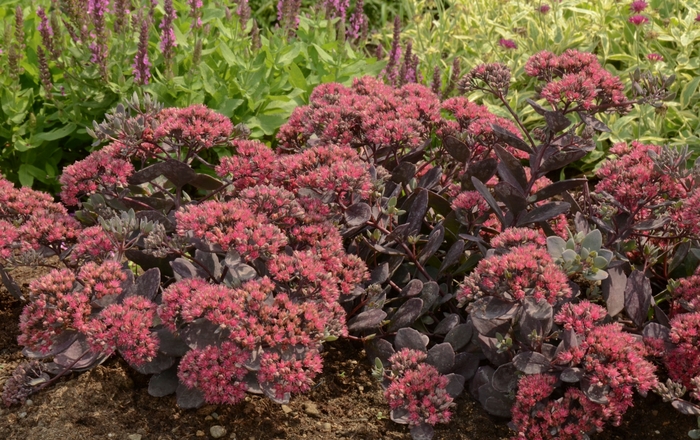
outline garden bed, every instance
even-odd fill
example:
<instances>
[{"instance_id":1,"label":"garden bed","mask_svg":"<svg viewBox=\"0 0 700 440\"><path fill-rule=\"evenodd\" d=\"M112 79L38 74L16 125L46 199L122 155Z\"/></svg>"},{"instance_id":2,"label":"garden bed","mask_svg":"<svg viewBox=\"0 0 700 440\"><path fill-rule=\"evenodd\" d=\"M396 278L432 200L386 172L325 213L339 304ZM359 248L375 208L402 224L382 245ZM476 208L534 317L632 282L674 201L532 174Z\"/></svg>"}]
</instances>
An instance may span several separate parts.
<instances>
[{"instance_id":1,"label":"garden bed","mask_svg":"<svg viewBox=\"0 0 700 440\"><path fill-rule=\"evenodd\" d=\"M88 372L68 374L55 385L31 397L32 404L0 409L0 438L9 440L50 439L74 440L93 439L131 440L135 439L150 440L213 438L210 431L213 426L221 426L226 430L225 439L410 439L408 427L388 420L388 408L380 386L371 376L371 368L362 349L345 340L328 344L324 355L324 371L311 392L293 398L288 405L279 405L259 396L249 395L244 402L234 406L208 405L196 410L184 410L177 407L174 396L156 398L147 394L148 378L136 372L118 357L112 357L102 365ZM638 398L634 407L626 414L621 427L611 428L592 438L599 440L684 439L694 426L694 419L680 414L653 393L645 399ZM507 439L512 433L503 421L490 416L466 392L457 401L457 407L451 424L436 426L436 439L490 440ZM22 304L0 288L0 389L16 366L24 360L16 341ZM36 272L17 270L13 272L19 285L26 287L31 279L49 271L40 268Z\"/></svg>"}]
</instances>

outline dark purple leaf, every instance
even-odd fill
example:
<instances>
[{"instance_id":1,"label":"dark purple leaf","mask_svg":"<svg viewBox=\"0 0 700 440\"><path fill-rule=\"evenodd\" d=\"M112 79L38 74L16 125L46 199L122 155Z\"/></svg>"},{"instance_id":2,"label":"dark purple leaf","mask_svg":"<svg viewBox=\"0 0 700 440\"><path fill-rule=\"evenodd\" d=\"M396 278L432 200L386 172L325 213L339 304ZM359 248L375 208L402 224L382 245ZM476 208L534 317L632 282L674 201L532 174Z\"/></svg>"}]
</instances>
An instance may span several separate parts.
<instances>
[{"instance_id":1,"label":"dark purple leaf","mask_svg":"<svg viewBox=\"0 0 700 440\"><path fill-rule=\"evenodd\" d=\"M136 279L135 283L131 290L135 295L141 296L153 301L159 290L161 279L160 270L157 268L151 268L146 271ZM127 296L131 296L128 293Z\"/></svg>"},{"instance_id":2,"label":"dark purple leaf","mask_svg":"<svg viewBox=\"0 0 700 440\"><path fill-rule=\"evenodd\" d=\"M448 153L456 160L460 163L465 163L469 160L470 156L470 150L466 143L459 139L453 136L449 135L443 139L443 145Z\"/></svg>"},{"instance_id":3,"label":"dark purple leaf","mask_svg":"<svg viewBox=\"0 0 700 440\"><path fill-rule=\"evenodd\" d=\"M598 383L592 383L587 377L581 377L580 384L581 390L586 396L590 400L595 403L604 405L609 403L607 396L610 387L606 385L605 386Z\"/></svg>"},{"instance_id":4,"label":"dark purple leaf","mask_svg":"<svg viewBox=\"0 0 700 440\"><path fill-rule=\"evenodd\" d=\"M383 263L372 270L370 280L370 284L382 284L388 280L390 276L388 263Z\"/></svg>"},{"instance_id":5,"label":"dark purple leaf","mask_svg":"<svg viewBox=\"0 0 700 440\"><path fill-rule=\"evenodd\" d=\"M444 239L445 233L444 228L440 222L431 232L425 245L421 251L418 256L418 261L423 264L431 257L435 254L442 244Z\"/></svg>"},{"instance_id":6,"label":"dark purple leaf","mask_svg":"<svg viewBox=\"0 0 700 440\"><path fill-rule=\"evenodd\" d=\"M399 351L404 348L407 348L420 351L427 352L426 347L428 341L425 338L421 333L414 329L409 327L398 330L394 341L394 345L397 351Z\"/></svg>"},{"instance_id":7,"label":"dark purple leaf","mask_svg":"<svg viewBox=\"0 0 700 440\"><path fill-rule=\"evenodd\" d=\"M440 290L438 284L433 281L427 282L429 283L424 283L423 288L421 292L420 298L423 302L423 305L420 314L421 315L425 314L435 303L440 296Z\"/></svg>"},{"instance_id":8,"label":"dark purple leaf","mask_svg":"<svg viewBox=\"0 0 700 440\"><path fill-rule=\"evenodd\" d=\"M162 353L158 353L151 361L140 365L128 364L133 368L140 373L146 375L154 374L158 374L172 367L176 363L176 359L174 357L168 356Z\"/></svg>"},{"instance_id":9,"label":"dark purple leaf","mask_svg":"<svg viewBox=\"0 0 700 440\"><path fill-rule=\"evenodd\" d=\"M481 387L479 392L480 396L480 401L484 409L490 414L500 417L511 418L511 409L513 405L513 401L501 393L495 390L488 384ZM481 398L482 394L486 397Z\"/></svg>"},{"instance_id":10,"label":"dark purple leaf","mask_svg":"<svg viewBox=\"0 0 700 440\"><path fill-rule=\"evenodd\" d=\"M361 313L350 320L347 325L349 331L356 332L367 330L375 329L379 327L384 319L388 315L382 309L371 309Z\"/></svg>"},{"instance_id":11,"label":"dark purple leaf","mask_svg":"<svg viewBox=\"0 0 700 440\"><path fill-rule=\"evenodd\" d=\"M678 267L679 267L681 263L685 260L690 250L691 245L691 241L684 241L679 244L676 248L671 262L669 266L669 273Z\"/></svg>"},{"instance_id":12,"label":"dark purple leaf","mask_svg":"<svg viewBox=\"0 0 700 440\"><path fill-rule=\"evenodd\" d=\"M589 152L582 148L574 148L570 149L564 149L555 151L550 154L545 155L544 159L539 169L539 173L547 173L551 171L560 169L586 156L586 154Z\"/></svg>"},{"instance_id":13,"label":"dark purple leaf","mask_svg":"<svg viewBox=\"0 0 700 440\"><path fill-rule=\"evenodd\" d=\"M445 376L448 378L448 383L445 389L450 396L454 398L458 397L462 392L464 388L465 380L463 376L459 374L452 373Z\"/></svg>"},{"instance_id":14,"label":"dark purple leaf","mask_svg":"<svg viewBox=\"0 0 700 440\"><path fill-rule=\"evenodd\" d=\"M415 175L417 168L415 164L407 162L401 162L392 172L391 177L391 181L401 184L405 184L409 182Z\"/></svg>"},{"instance_id":15,"label":"dark purple leaf","mask_svg":"<svg viewBox=\"0 0 700 440\"><path fill-rule=\"evenodd\" d=\"M550 369L551 365L547 358L543 354L536 352L529 351L525 352L521 352L513 358L513 363L517 369L529 375L532 374L541 374L546 372Z\"/></svg>"},{"instance_id":16,"label":"dark purple leaf","mask_svg":"<svg viewBox=\"0 0 700 440\"><path fill-rule=\"evenodd\" d=\"M506 363L510 361L510 355L506 352L499 352L498 343L498 339L494 337L489 337L479 334L478 337L479 345L483 353L492 365L499 366Z\"/></svg>"},{"instance_id":17,"label":"dark purple leaf","mask_svg":"<svg viewBox=\"0 0 700 440\"><path fill-rule=\"evenodd\" d=\"M525 152L532 155L533 151L532 148L526 142L521 139L515 134L504 128L500 126L495 124L490 124L493 132L499 140L517 149Z\"/></svg>"},{"instance_id":18,"label":"dark purple leaf","mask_svg":"<svg viewBox=\"0 0 700 440\"><path fill-rule=\"evenodd\" d=\"M531 297L527 297L523 302L523 313L519 321L520 327L520 335L527 344L531 344L530 336L534 333L540 337L546 336L552 328L553 320L553 310L551 305L543 299L538 302Z\"/></svg>"},{"instance_id":19,"label":"dark purple leaf","mask_svg":"<svg viewBox=\"0 0 700 440\"><path fill-rule=\"evenodd\" d=\"M440 321L433 331L434 334L441 335L446 335L451 330L459 324L460 318L458 314L454 313L450 313Z\"/></svg>"},{"instance_id":20,"label":"dark purple leaf","mask_svg":"<svg viewBox=\"0 0 700 440\"><path fill-rule=\"evenodd\" d=\"M666 314L658 305L654 304L654 315L657 322L662 325L668 327L670 327L670 321L667 315Z\"/></svg>"},{"instance_id":21,"label":"dark purple leaf","mask_svg":"<svg viewBox=\"0 0 700 440\"><path fill-rule=\"evenodd\" d=\"M456 326L450 330L445 337L444 341L451 344L454 350L459 350L466 346L470 341L472 336L473 330L473 325L471 321L469 321L465 324L461 324Z\"/></svg>"},{"instance_id":22,"label":"dark purple leaf","mask_svg":"<svg viewBox=\"0 0 700 440\"><path fill-rule=\"evenodd\" d=\"M516 216L527 209L528 204L526 199L519 190L509 183L501 180L494 188L494 193L497 198L504 203L512 215Z\"/></svg>"},{"instance_id":23,"label":"dark purple leaf","mask_svg":"<svg viewBox=\"0 0 700 440\"><path fill-rule=\"evenodd\" d=\"M571 125L571 121L564 115L564 113L558 110L553 111L546 111L544 115L545 121L547 125L549 130L555 133L559 132L565 129L570 125Z\"/></svg>"},{"instance_id":24,"label":"dark purple leaf","mask_svg":"<svg viewBox=\"0 0 700 440\"><path fill-rule=\"evenodd\" d=\"M9 276L2 265L0 263L0 277L4 286L10 294L18 300L22 299L22 293L20 288L16 282Z\"/></svg>"},{"instance_id":25,"label":"dark purple leaf","mask_svg":"<svg viewBox=\"0 0 700 440\"><path fill-rule=\"evenodd\" d=\"M488 188L480 181L476 178L472 176L471 180L474 187L482 196L493 211L503 226L506 225L504 217L500 207L499 208L498 204L491 194Z\"/></svg>"},{"instance_id":26,"label":"dark purple leaf","mask_svg":"<svg viewBox=\"0 0 700 440\"><path fill-rule=\"evenodd\" d=\"M648 322L645 326L643 330L643 337L650 338L661 339L665 341L670 342L670 328L664 326L658 323L652 322Z\"/></svg>"},{"instance_id":27,"label":"dark purple leaf","mask_svg":"<svg viewBox=\"0 0 700 440\"><path fill-rule=\"evenodd\" d=\"M128 178L128 182L133 185L143 184L151 181L161 175L163 175L177 187L181 187L191 182L197 177L197 173L186 163L173 159L166 159L165 161L156 163L145 168L133 174Z\"/></svg>"},{"instance_id":28,"label":"dark purple leaf","mask_svg":"<svg viewBox=\"0 0 700 440\"><path fill-rule=\"evenodd\" d=\"M178 387L179 383L177 375L177 367L172 367L159 374L156 374L151 377L149 381L148 390L149 395L156 397L163 397L175 393Z\"/></svg>"},{"instance_id":29,"label":"dark purple leaf","mask_svg":"<svg viewBox=\"0 0 700 440\"><path fill-rule=\"evenodd\" d=\"M458 263L461 258L464 254L465 244L464 240L458 240L450 247L445 256L443 260L439 269L439 272L442 273L447 269Z\"/></svg>"},{"instance_id":30,"label":"dark purple leaf","mask_svg":"<svg viewBox=\"0 0 700 440\"><path fill-rule=\"evenodd\" d=\"M446 374L453 370L455 359L455 354L452 346L448 343L442 343L434 346L428 351L428 355L426 359L427 363L434 366L441 374Z\"/></svg>"},{"instance_id":31,"label":"dark purple leaf","mask_svg":"<svg viewBox=\"0 0 700 440\"><path fill-rule=\"evenodd\" d=\"M418 279L413 279L407 283L401 291L400 296L405 296L412 297L420 294L423 288L423 282Z\"/></svg>"},{"instance_id":32,"label":"dark purple leaf","mask_svg":"<svg viewBox=\"0 0 700 440\"><path fill-rule=\"evenodd\" d=\"M397 408L390 411L390 419L394 422L400 424L408 424L409 420L408 416L409 414L408 410L404 408Z\"/></svg>"},{"instance_id":33,"label":"dark purple leaf","mask_svg":"<svg viewBox=\"0 0 700 440\"><path fill-rule=\"evenodd\" d=\"M492 387L497 391L508 394L513 391L517 386L519 378L517 369L511 361L498 367L494 373L491 382Z\"/></svg>"},{"instance_id":34,"label":"dark purple leaf","mask_svg":"<svg viewBox=\"0 0 700 440\"><path fill-rule=\"evenodd\" d=\"M391 318L391 322L388 329L389 332L394 332L401 328L412 325L421 314L421 310L423 306L423 300L419 298L411 298L401 305Z\"/></svg>"},{"instance_id":35,"label":"dark purple leaf","mask_svg":"<svg viewBox=\"0 0 700 440\"><path fill-rule=\"evenodd\" d=\"M525 100L537 113L543 116L546 115L544 114L548 111L547 109L543 107L535 101L529 98Z\"/></svg>"},{"instance_id":36,"label":"dark purple leaf","mask_svg":"<svg viewBox=\"0 0 700 440\"><path fill-rule=\"evenodd\" d=\"M676 399L672 401L672 406L677 410L683 414L700 416L700 407L689 402L682 400L678 400Z\"/></svg>"},{"instance_id":37,"label":"dark purple leaf","mask_svg":"<svg viewBox=\"0 0 700 440\"><path fill-rule=\"evenodd\" d=\"M584 179L570 179L553 183L538 191L528 199L529 202L534 203L545 200L562 193L562 192L574 189L584 184L588 180Z\"/></svg>"},{"instance_id":38,"label":"dark purple leaf","mask_svg":"<svg viewBox=\"0 0 700 440\"><path fill-rule=\"evenodd\" d=\"M612 261L605 270L608 272L608 278L604 279L601 284L603 296L606 302L606 306L608 314L613 317L620 313L624 309L625 299L625 292L627 281L627 277L624 271L624 267L627 263L620 261Z\"/></svg>"},{"instance_id":39,"label":"dark purple leaf","mask_svg":"<svg viewBox=\"0 0 700 440\"><path fill-rule=\"evenodd\" d=\"M257 372L249 371L243 379L242 382L246 384L246 392L259 395L263 395L264 394L257 377Z\"/></svg>"},{"instance_id":40,"label":"dark purple leaf","mask_svg":"<svg viewBox=\"0 0 700 440\"><path fill-rule=\"evenodd\" d=\"M417 185L418 188L423 188L429 190L439 183L442 176L442 168L438 166L432 168L421 177L418 182Z\"/></svg>"},{"instance_id":41,"label":"dark purple leaf","mask_svg":"<svg viewBox=\"0 0 700 440\"><path fill-rule=\"evenodd\" d=\"M179 281L183 279L194 278L200 278L207 279L208 276L201 267L195 265L191 262L183 258L178 258L173 261L169 263L174 272L176 280Z\"/></svg>"},{"instance_id":42,"label":"dark purple leaf","mask_svg":"<svg viewBox=\"0 0 700 440\"><path fill-rule=\"evenodd\" d=\"M605 125L605 124L589 114L584 112L578 111L577 113L583 122L588 126L599 132L611 132L610 128Z\"/></svg>"},{"instance_id":43,"label":"dark purple leaf","mask_svg":"<svg viewBox=\"0 0 700 440\"><path fill-rule=\"evenodd\" d=\"M411 224L405 223L395 227L390 234L386 236L386 243L390 243L399 240L403 240L409 233L411 228Z\"/></svg>"},{"instance_id":44,"label":"dark purple leaf","mask_svg":"<svg viewBox=\"0 0 700 440\"><path fill-rule=\"evenodd\" d=\"M212 176L205 174L197 174L189 183L195 187L199 189L213 191L219 189L223 184L223 182L217 179Z\"/></svg>"},{"instance_id":45,"label":"dark purple leaf","mask_svg":"<svg viewBox=\"0 0 700 440\"><path fill-rule=\"evenodd\" d=\"M377 339L375 338L366 343L365 348L368 359L372 360L379 358L385 368L389 368L390 365L388 360L395 352L393 345L388 341L384 339ZM425 344L421 344L424 349L420 350L426 352ZM399 333L397 333L398 338Z\"/></svg>"},{"instance_id":46,"label":"dark purple leaf","mask_svg":"<svg viewBox=\"0 0 700 440\"><path fill-rule=\"evenodd\" d=\"M217 280L221 277L222 273L222 266L219 258L217 254L211 252L207 252L197 249L195 252L195 260L201 264L192 263L196 266L203 270L205 268L213 278ZM201 267L200 264L204 266L204 268Z\"/></svg>"},{"instance_id":47,"label":"dark purple leaf","mask_svg":"<svg viewBox=\"0 0 700 440\"><path fill-rule=\"evenodd\" d=\"M517 226L524 226L530 224L548 220L566 212L570 209L571 204L564 202L550 202L537 207L530 211L524 214L518 219Z\"/></svg>"},{"instance_id":48,"label":"dark purple leaf","mask_svg":"<svg viewBox=\"0 0 700 440\"><path fill-rule=\"evenodd\" d=\"M424 219L429 207L429 200L428 191L421 188L417 188L412 195L406 202L404 205L408 205L409 200L413 199L409 207L402 206L402 209L408 212L406 223L410 225L410 227L407 232L409 235L420 231Z\"/></svg>"},{"instance_id":49,"label":"dark purple leaf","mask_svg":"<svg viewBox=\"0 0 700 440\"><path fill-rule=\"evenodd\" d=\"M177 336L165 327L156 330L156 333L159 339L159 351L168 356L181 357L185 355L190 348L179 335Z\"/></svg>"},{"instance_id":50,"label":"dark purple leaf","mask_svg":"<svg viewBox=\"0 0 700 440\"><path fill-rule=\"evenodd\" d=\"M199 389L195 388L189 388L184 385L181 382L176 389L177 397L177 404L180 408L187 409L195 409L201 407L205 402L204 395Z\"/></svg>"},{"instance_id":51,"label":"dark purple leaf","mask_svg":"<svg viewBox=\"0 0 700 440\"><path fill-rule=\"evenodd\" d=\"M432 440L434 433L434 427L426 423L422 423L411 427L410 432L412 440Z\"/></svg>"},{"instance_id":52,"label":"dark purple leaf","mask_svg":"<svg viewBox=\"0 0 700 440\"><path fill-rule=\"evenodd\" d=\"M198 318L185 326L179 331L182 338L189 347L193 349L201 349L213 345L219 345L227 340L230 331L222 328L217 324L213 323L205 318Z\"/></svg>"},{"instance_id":53,"label":"dark purple leaf","mask_svg":"<svg viewBox=\"0 0 700 440\"><path fill-rule=\"evenodd\" d=\"M175 258L172 256L164 258L159 258L136 249L130 249L125 251L125 257L145 270L156 267L160 269L161 273L167 276L173 276L174 273L172 268L169 263Z\"/></svg>"},{"instance_id":54,"label":"dark purple leaf","mask_svg":"<svg viewBox=\"0 0 700 440\"><path fill-rule=\"evenodd\" d=\"M347 225L352 227L364 225L368 221L371 219L371 207L367 204L363 202L359 202L349 206L345 212L345 218Z\"/></svg>"},{"instance_id":55,"label":"dark purple leaf","mask_svg":"<svg viewBox=\"0 0 700 440\"><path fill-rule=\"evenodd\" d=\"M488 384L492 388L490 384L495 370L494 368L488 365L486 365L478 368L474 375L473 379L470 382L470 394L478 400L480 399L479 392L480 387Z\"/></svg>"},{"instance_id":56,"label":"dark purple leaf","mask_svg":"<svg viewBox=\"0 0 700 440\"><path fill-rule=\"evenodd\" d=\"M584 214L577 210L574 219L575 226L577 231L587 234L590 232L590 227L586 218ZM571 179L574 180L576 179Z\"/></svg>"},{"instance_id":57,"label":"dark purple leaf","mask_svg":"<svg viewBox=\"0 0 700 440\"><path fill-rule=\"evenodd\" d=\"M567 368L561 372L560 376L560 380L564 382L570 383L574 383L578 382L584 377L585 372L582 368L575 367L571 368Z\"/></svg>"},{"instance_id":58,"label":"dark purple leaf","mask_svg":"<svg viewBox=\"0 0 700 440\"><path fill-rule=\"evenodd\" d=\"M631 274L627 280L624 294L625 298L624 304L625 310L637 327L642 327L647 318L647 314L652 301L652 290L650 282L643 272L635 270Z\"/></svg>"},{"instance_id":59,"label":"dark purple leaf","mask_svg":"<svg viewBox=\"0 0 700 440\"><path fill-rule=\"evenodd\" d=\"M467 171L460 177L462 190L475 190L471 179L474 178L482 182L486 182L492 178L496 173L498 164L498 160L495 158L488 158L481 161L469 164Z\"/></svg>"},{"instance_id":60,"label":"dark purple leaf","mask_svg":"<svg viewBox=\"0 0 700 440\"><path fill-rule=\"evenodd\" d=\"M70 347L71 347L78 337L78 332L73 330L65 330L52 337L52 344L48 352L44 353L33 351L25 347L22 351L23 355L31 359L41 359L53 356L57 354L65 351Z\"/></svg>"},{"instance_id":61,"label":"dark purple leaf","mask_svg":"<svg viewBox=\"0 0 700 440\"><path fill-rule=\"evenodd\" d=\"M432 191L429 191L429 207L435 212L445 217L446 217L453 211L450 202L444 197Z\"/></svg>"},{"instance_id":62,"label":"dark purple leaf","mask_svg":"<svg viewBox=\"0 0 700 440\"><path fill-rule=\"evenodd\" d=\"M495 145L494 150L501 161L496 168L501 179L511 184L523 194L527 184L527 177L524 169L519 159L515 158L511 153L497 145Z\"/></svg>"},{"instance_id":63,"label":"dark purple leaf","mask_svg":"<svg viewBox=\"0 0 700 440\"><path fill-rule=\"evenodd\" d=\"M663 217L661 218L651 219L639 222L634 224L633 229L640 231L644 231L657 229L662 227L672 220L668 217Z\"/></svg>"},{"instance_id":64,"label":"dark purple leaf","mask_svg":"<svg viewBox=\"0 0 700 440\"><path fill-rule=\"evenodd\" d=\"M458 353L455 358L455 365L454 369L455 373L463 377L467 381L471 379L477 371L481 357L478 353Z\"/></svg>"},{"instance_id":65,"label":"dark purple leaf","mask_svg":"<svg viewBox=\"0 0 700 440\"><path fill-rule=\"evenodd\" d=\"M84 371L93 367L103 362L109 357L100 352L93 351L85 336L80 333L70 346L58 354L54 357L53 362L57 365L64 368L69 368L73 371Z\"/></svg>"}]
</instances>

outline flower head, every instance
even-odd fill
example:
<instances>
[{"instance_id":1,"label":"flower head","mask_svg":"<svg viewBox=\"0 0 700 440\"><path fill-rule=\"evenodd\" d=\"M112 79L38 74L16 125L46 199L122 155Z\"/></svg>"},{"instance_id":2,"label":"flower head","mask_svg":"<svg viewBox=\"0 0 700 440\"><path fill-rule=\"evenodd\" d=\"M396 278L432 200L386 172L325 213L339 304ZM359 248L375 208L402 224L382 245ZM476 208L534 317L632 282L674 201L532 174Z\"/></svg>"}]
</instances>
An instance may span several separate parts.
<instances>
[{"instance_id":1,"label":"flower head","mask_svg":"<svg viewBox=\"0 0 700 440\"><path fill-rule=\"evenodd\" d=\"M631 11L638 14L639 13L643 11L648 7L648 3L646 1L642 0L636 0L631 3L629 7Z\"/></svg>"},{"instance_id":2,"label":"flower head","mask_svg":"<svg viewBox=\"0 0 700 440\"><path fill-rule=\"evenodd\" d=\"M550 10L551 9L550 5L546 4L541 4L537 9L538 12L542 14L547 14Z\"/></svg>"},{"instance_id":3,"label":"flower head","mask_svg":"<svg viewBox=\"0 0 700 440\"><path fill-rule=\"evenodd\" d=\"M645 16L643 15L633 15L627 20L631 23L636 26L639 26L648 23L649 19Z\"/></svg>"},{"instance_id":4,"label":"flower head","mask_svg":"<svg viewBox=\"0 0 700 440\"><path fill-rule=\"evenodd\" d=\"M506 49L517 49L517 45L513 40L507 39L500 39L498 43L500 46Z\"/></svg>"},{"instance_id":5,"label":"flower head","mask_svg":"<svg viewBox=\"0 0 700 440\"><path fill-rule=\"evenodd\" d=\"M653 63L660 62L664 61L664 57L661 55L657 53L650 53L646 55L646 57L649 61Z\"/></svg>"}]
</instances>

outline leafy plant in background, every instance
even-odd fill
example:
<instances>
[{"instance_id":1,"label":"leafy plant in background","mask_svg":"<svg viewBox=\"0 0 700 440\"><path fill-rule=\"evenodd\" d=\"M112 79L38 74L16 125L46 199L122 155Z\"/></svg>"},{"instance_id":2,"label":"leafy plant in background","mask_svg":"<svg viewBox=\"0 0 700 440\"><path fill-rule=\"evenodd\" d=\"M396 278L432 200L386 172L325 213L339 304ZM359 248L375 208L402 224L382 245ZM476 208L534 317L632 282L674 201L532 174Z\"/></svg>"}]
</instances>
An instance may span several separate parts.
<instances>
[{"instance_id":1,"label":"leafy plant in background","mask_svg":"<svg viewBox=\"0 0 700 440\"><path fill-rule=\"evenodd\" d=\"M80 207L75 216L83 225L59 210L24 212L33 190L15 190L7 180L2 205L4 236L2 256L6 265L37 264L23 261L32 250L38 262L45 247L58 252L66 267L56 269L32 282L21 318L19 342L30 359L53 359L18 370L2 391L5 404L18 403L68 371L80 371L96 366L117 350L136 371L152 375L148 391L156 397L176 393L179 406L189 408L208 403L237 403L248 392L263 394L278 402L287 402L291 394L308 391L323 364L319 352L323 343L346 334L345 313L338 301L342 295L349 295L366 276L366 265L355 256L345 254L338 231L328 220L328 209L306 193L323 192L326 201L347 204L349 194L367 194L371 186L365 166L350 149L320 147L297 155L277 155L260 142L240 139L241 128L222 115L199 104L185 108L162 108L149 99L142 103L135 97L126 107L120 106L102 124L95 124L94 136L110 143L64 170L62 198L67 205ZM30 222L45 224L53 215L63 215L69 221L70 234L51 229L47 239L25 228ZM207 150L218 147L234 152L215 166L203 159ZM138 277L122 263L124 258L140 267ZM196 162L209 174L193 170ZM53 207L58 205L41 199L37 202Z\"/></svg>"},{"instance_id":2,"label":"leafy plant in background","mask_svg":"<svg viewBox=\"0 0 700 440\"><path fill-rule=\"evenodd\" d=\"M294 33L289 35L281 30L265 26L261 31L244 0L230 10L218 2L209 2L193 9L183 2L120 1L119 7L106 8L102 1L63 0L55 4L44 2L30 6L14 1L3 4L2 17L13 18L4 22L3 66L0 76L2 85L0 138L5 147L0 158L0 170L13 182L57 191L60 168L89 154L91 140L85 129L95 120L100 120L108 110L137 91L155 94L166 106L182 106L203 103L229 117L245 122L251 128L251 137L269 140L297 105L304 104L314 86L327 81L347 82L359 74L378 73L382 65L363 53L363 36L344 41L336 26L340 18L324 19L324 13L300 16Z\"/></svg>"},{"instance_id":3,"label":"leafy plant in background","mask_svg":"<svg viewBox=\"0 0 700 440\"><path fill-rule=\"evenodd\" d=\"M618 115L600 115L601 120L612 130L597 137L596 149L569 167L571 173L592 173L613 143L635 139L645 142L678 146L690 145L695 158L699 141L697 92L700 77L697 40L700 36L700 27L695 19L699 11L693 2L648 1L645 9L638 11L630 8L634 2L565 0L536 2L516 1L494 3L489 1L414 2L415 13L404 24L400 35L403 41L412 43L413 51L420 60L419 70L426 83L437 75L441 81L431 80L432 84L448 84L454 60L461 58L465 71L483 63L503 62L515 73L514 89L509 98L510 107L521 108L537 94L536 83L522 74L528 55L544 49L560 54L570 49L596 53L603 67L615 75L626 78L638 68L676 76L675 99L667 100L659 107L634 106L629 113ZM477 90L468 95L471 100L483 99L488 108L500 116L506 116L493 98ZM380 34L374 35L386 48L391 46L393 30L388 23ZM523 123L530 130L537 125L537 116L534 110L523 112ZM635 14L643 15L649 22L637 26L628 20ZM498 44L501 39L512 41L515 47L507 48Z\"/></svg>"}]
</instances>

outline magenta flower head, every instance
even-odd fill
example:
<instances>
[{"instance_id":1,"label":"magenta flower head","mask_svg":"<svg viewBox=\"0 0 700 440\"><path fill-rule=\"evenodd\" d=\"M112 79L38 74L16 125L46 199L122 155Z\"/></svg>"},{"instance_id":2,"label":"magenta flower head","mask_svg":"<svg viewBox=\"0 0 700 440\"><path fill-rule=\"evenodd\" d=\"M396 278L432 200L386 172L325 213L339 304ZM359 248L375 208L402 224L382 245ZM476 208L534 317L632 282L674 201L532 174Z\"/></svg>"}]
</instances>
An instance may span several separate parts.
<instances>
[{"instance_id":1,"label":"magenta flower head","mask_svg":"<svg viewBox=\"0 0 700 440\"><path fill-rule=\"evenodd\" d=\"M698 13L695 19L696 22L700 22L700 13Z\"/></svg>"},{"instance_id":2,"label":"magenta flower head","mask_svg":"<svg viewBox=\"0 0 700 440\"><path fill-rule=\"evenodd\" d=\"M517 49L517 45L513 40L505 39L500 39L499 41L499 45L504 48L507 49Z\"/></svg>"},{"instance_id":3,"label":"magenta flower head","mask_svg":"<svg viewBox=\"0 0 700 440\"><path fill-rule=\"evenodd\" d=\"M629 6L631 11L635 13L639 13L643 11L647 8L648 4L646 1L642 0L635 0Z\"/></svg>"},{"instance_id":4,"label":"magenta flower head","mask_svg":"<svg viewBox=\"0 0 700 440\"><path fill-rule=\"evenodd\" d=\"M541 4L537 9L538 12L542 14L546 14L551 10L550 5L546 4Z\"/></svg>"},{"instance_id":5,"label":"magenta flower head","mask_svg":"<svg viewBox=\"0 0 700 440\"><path fill-rule=\"evenodd\" d=\"M664 60L663 56L657 53L648 53L646 57L650 62L654 63L664 61Z\"/></svg>"},{"instance_id":6,"label":"magenta flower head","mask_svg":"<svg viewBox=\"0 0 700 440\"><path fill-rule=\"evenodd\" d=\"M642 15L635 15L630 17L628 21L636 26L639 26L648 23L649 19L646 16Z\"/></svg>"}]
</instances>

